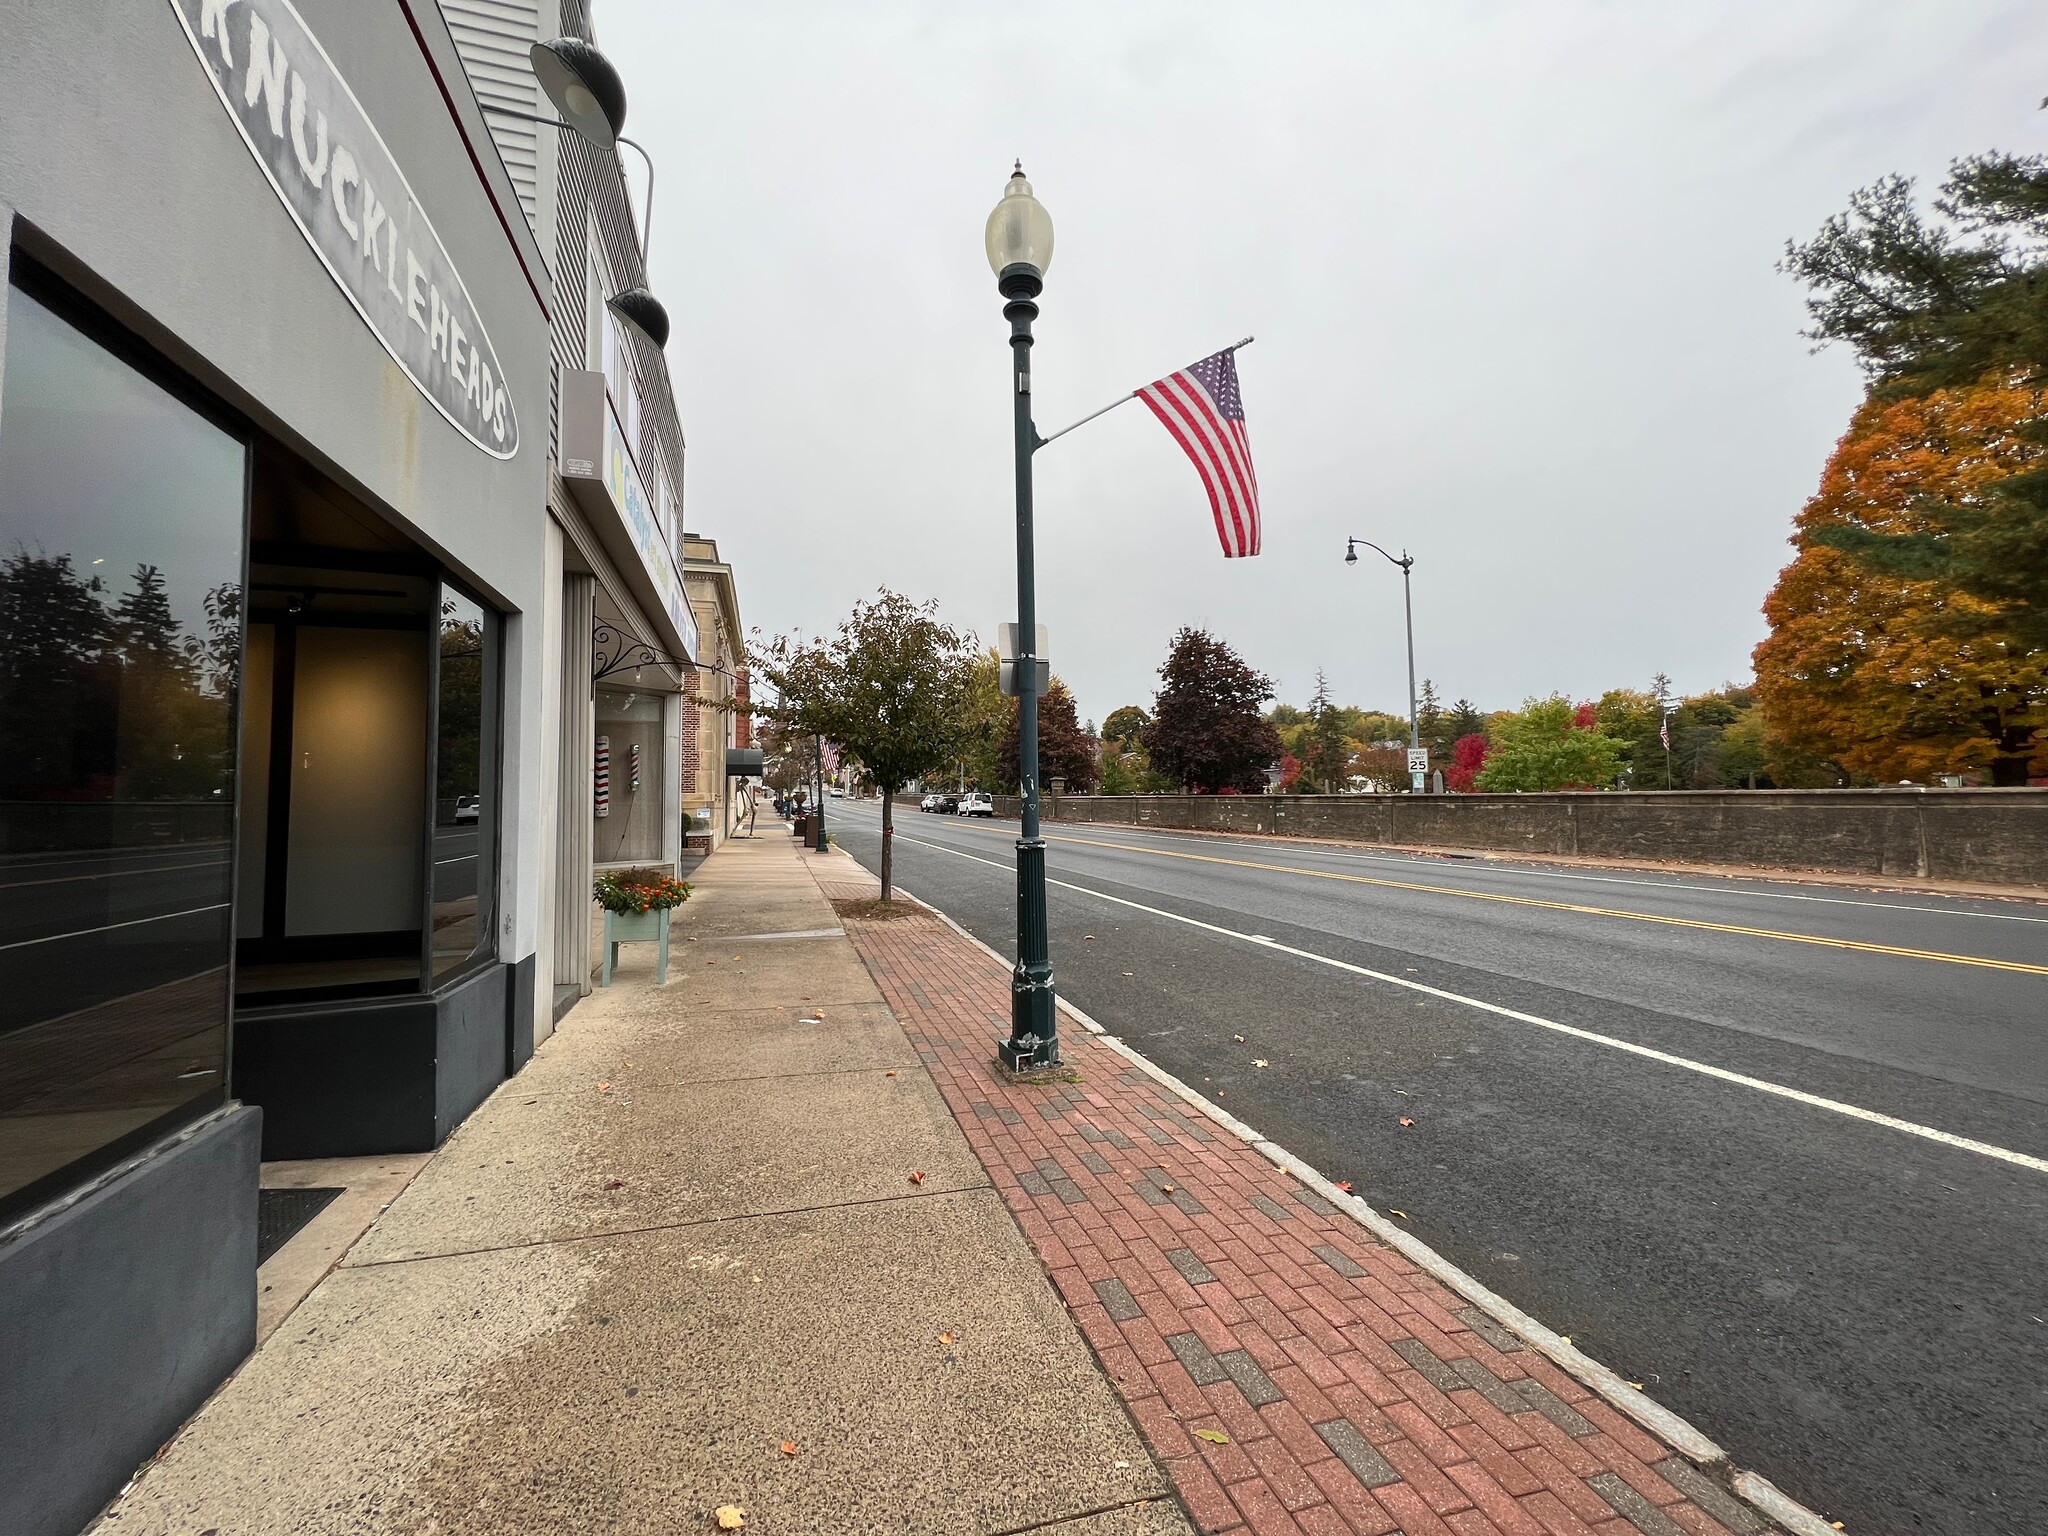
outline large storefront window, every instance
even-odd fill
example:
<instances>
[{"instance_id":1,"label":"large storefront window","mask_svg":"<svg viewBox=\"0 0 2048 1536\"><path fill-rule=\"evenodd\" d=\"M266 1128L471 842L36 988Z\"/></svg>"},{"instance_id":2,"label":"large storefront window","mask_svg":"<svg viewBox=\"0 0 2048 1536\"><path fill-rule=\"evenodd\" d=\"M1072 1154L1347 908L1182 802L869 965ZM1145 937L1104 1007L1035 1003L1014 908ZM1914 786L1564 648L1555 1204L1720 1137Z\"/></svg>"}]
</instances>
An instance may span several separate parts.
<instances>
[{"instance_id":1,"label":"large storefront window","mask_svg":"<svg viewBox=\"0 0 2048 1536\"><path fill-rule=\"evenodd\" d=\"M437 983L493 953L498 749L498 627L496 615L453 589L443 587L439 633L436 720L436 790L433 873L432 972Z\"/></svg>"},{"instance_id":2,"label":"large storefront window","mask_svg":"<svg viewBox=\"0 0 2048 1536\"><path fill-rule=\"evenodd\" d=\"M595 772L593 859L598 864L658 862L664 857L664 695L630 690L600 688L596 702L597 758Z\"/></svg>"},{"instance_id":3,"label":"large storefront window","mask_svg":"<svg viewBox=\"0 0 2048 1536\"><path fill-rule=\"evenodd\" d=\"M246 445L77 327L57 308L17 286L8 288L4 378L0 380L0 1211L30 1204L95 1158L107 1158L224 1096L231 926L236 706L242 638L243 537L248 465Z\"/></svg>"}]
</instances>

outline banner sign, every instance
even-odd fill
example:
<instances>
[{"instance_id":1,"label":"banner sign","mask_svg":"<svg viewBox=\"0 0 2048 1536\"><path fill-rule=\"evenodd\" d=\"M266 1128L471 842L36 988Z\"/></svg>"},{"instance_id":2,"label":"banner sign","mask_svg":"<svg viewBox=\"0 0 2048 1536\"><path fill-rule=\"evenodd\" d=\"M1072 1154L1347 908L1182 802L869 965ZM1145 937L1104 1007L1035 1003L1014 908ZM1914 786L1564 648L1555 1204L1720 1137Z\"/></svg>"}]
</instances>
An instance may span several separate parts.
<instances>
[{"instance_id":1,"label":"banner sign","mask_svg":"<svg viewBox=\"0 0 2048 1536\"><path fill-rule=\"evenodd\" d=\"M518 451L518 423L495 352L465 286L393 155L348 86L289 0L171 0L173 9L240 135L308 243L370 329L427 400L466 437L493 457L510 458Z\"/></svg>"}]
</instances>

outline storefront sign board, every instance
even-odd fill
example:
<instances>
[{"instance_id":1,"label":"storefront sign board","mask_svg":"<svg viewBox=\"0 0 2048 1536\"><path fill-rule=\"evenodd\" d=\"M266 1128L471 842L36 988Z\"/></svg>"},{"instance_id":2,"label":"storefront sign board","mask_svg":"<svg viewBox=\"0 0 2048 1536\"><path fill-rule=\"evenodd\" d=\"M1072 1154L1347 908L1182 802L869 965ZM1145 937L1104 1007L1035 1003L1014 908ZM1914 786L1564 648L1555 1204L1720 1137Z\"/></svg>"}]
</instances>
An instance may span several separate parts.
<instances>
[{"instance_id":1,"label":"storefront sign board","mask_svg":"<svg viewBox=\"0 0 2048 1536\"><path fill-rule=\"evenodd\" d=\"M353 92L289 0L170 0L221 103L281 202L341 291L421 394L472 443L497 458L510 459L518 450L519 426L498 358L465 285L393 155Z\"/></svg>"}]
</instances>

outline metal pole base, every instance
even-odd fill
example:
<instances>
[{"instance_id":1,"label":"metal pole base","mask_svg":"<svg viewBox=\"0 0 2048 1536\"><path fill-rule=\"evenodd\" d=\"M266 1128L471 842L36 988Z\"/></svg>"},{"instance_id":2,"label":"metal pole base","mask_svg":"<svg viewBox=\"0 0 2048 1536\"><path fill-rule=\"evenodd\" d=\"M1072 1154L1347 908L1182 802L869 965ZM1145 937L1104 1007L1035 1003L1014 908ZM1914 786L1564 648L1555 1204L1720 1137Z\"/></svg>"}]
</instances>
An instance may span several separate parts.
<instances>
[{"instance_id":1,"label":"metal pole base","mask_svg":"<svg viewBox=\"0 0 2048 1536\"><path fill-rule=\"evenodd\" d=\"M1045 888L1045 846L1042 840L1031 838L1017 842L1018 908L1018 960L1012 974L1012 1030L1010 1038L998 1043L998 1062L1010 1072L1032 1072L1060 1066L1056 1016L1056 996L1048 949Z\"/></svg>"}]
</instances>

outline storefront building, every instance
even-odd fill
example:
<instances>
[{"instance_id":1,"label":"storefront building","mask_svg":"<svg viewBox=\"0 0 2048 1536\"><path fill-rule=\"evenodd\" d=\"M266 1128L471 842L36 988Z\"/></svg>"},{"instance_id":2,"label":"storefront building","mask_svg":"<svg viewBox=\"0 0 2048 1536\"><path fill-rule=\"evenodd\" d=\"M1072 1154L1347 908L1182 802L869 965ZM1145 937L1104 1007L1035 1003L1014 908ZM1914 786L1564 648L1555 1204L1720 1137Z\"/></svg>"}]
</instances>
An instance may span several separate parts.
<instances>
[{"instance_id":1,"label":"storefront building","mask_svg":"<svg viewBox=\"0 0 2048 1536\"><path fill-rule=\"evenodd\" d=\"M733 568L720 559L715 539L684 535L685 583L700 628L701 652L690 679L683 739L682 796L690 847L707 853L732 834L737 811L735 750L746 747L740 706L744 701L745 651Z\"/></svg>"},{"instance_id":2,"label":"storefront building","mask_svg":"<svg viewBox=\"0 0 2048 1536\"><path fill-rule=\"evenodd\" d=\"M665 355L667 321L647 290L646 225L632 204L618 151L596 148L572 130L530 120L555 114L530 68L530 46L560 37L594 41L585 0L441 0L462 60L551 272L550 369L555 413L548 456L542 583L546 604L541 735L549 745L541 801L542 919L538 1039L591 989L601 930L590 890L595 872L610 867L677 867L689 838L682 797L687 678L700 650L699 624L683 576L682 495L685 445Z\"/></svg>"},{"instance_id":3,"label":"storefront building","mask_svg":"<svg viewBox=\"0 0 2048 1536\"><path fill-rule=\"evenodd\" d=\"M11 10L0 66L0 223L6 287L0 357L0 1530L71 1536L244 1356L254 1337L258 1160L431 1149L529 1053L546 1002L543 808L557 752L542 728L565 578L551 526L550 272L432 0L72 0Z\"/></svg>"}]
</instances>

